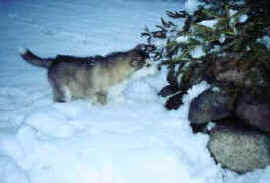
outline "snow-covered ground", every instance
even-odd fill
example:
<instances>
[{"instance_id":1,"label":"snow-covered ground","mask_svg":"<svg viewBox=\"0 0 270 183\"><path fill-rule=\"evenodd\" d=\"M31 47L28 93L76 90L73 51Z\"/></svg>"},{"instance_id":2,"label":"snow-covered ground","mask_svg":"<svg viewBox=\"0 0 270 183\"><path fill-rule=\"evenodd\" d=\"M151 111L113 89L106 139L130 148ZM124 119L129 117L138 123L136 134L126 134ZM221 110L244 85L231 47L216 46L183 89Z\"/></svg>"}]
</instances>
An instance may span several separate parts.
<instances>
[{"instance_id":1,"label":"snow-covered ground","mask_svg":"<svg viewBox=\"0 0 270 183\"><path fill-rule=\"evenodd\" d=\"M152 1L132 0L76 0L63 0L59 1L51 0L42 1L38 0L0 1L0 155L0 183L174 183L267 183L270 179L270 167L240 176L220 168L210 156L206 146L209 136L201 134L193 135L186 116L191 99L208 87L206 83L202 83L189 91L189 95L185 97L185 105L177 111L166 111L162 105L164 101L157 96L157 92L166 83L164 73L142 70L138 75L153 74L141 78L131 80L124 86L123 97L114 96L110 104L104 107L93 105L87 101L75 101L68 103L53 103L51 89L46 78L46 70L33 67L22 61L17 51L19 47L31 48L37 54L45 57L54 56L59 53L82 56L108 53L112 51L125 50L131 48L141 41L140 35L145 25L152 26L159 23L160 17L165 15L165 10L177 10L184 7L184 2L157 0ZM191 0L187 5L191 8L195 0Z\"/></svg>"}]
</instances>

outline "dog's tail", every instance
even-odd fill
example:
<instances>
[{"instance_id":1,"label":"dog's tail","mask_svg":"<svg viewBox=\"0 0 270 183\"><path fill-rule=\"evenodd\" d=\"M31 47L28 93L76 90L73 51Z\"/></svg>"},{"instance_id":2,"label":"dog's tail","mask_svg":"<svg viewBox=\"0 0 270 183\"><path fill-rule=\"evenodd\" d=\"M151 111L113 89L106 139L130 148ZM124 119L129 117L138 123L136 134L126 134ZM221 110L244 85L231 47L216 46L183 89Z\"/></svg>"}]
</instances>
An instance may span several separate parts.
<instances>
[{"instance_id":1,"label":"dog's tail","mask_svg":"<svg viewBox=\"0 0 270 183\"><path fill-rule=\"evenodd\" d=\"M47 59L41 58L37 56L29 50L27 49L20 49L19 51L22 58L29 63L35 66L46 68L48 68L52 65L53 61L53 59Z\"/></svg>"}]
</instances>

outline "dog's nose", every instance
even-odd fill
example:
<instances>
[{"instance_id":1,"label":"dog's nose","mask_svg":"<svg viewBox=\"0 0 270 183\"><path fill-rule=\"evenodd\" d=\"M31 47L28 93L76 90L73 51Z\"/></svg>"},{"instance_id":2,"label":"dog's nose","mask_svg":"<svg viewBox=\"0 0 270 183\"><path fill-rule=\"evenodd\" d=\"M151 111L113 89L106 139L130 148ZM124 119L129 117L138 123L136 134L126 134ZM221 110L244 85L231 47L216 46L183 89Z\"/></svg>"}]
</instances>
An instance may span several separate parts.
<instances>
[{"instance_id":1,"label":"dog's nose","mask_svg":"<svg viewBox=\"0 0 270 183\"><path fill-rule=\"evenodd\" d=\"M146 63L146 67L150 67L152 65L148 63L147 65Z\"/></svg>"}]
</instances>

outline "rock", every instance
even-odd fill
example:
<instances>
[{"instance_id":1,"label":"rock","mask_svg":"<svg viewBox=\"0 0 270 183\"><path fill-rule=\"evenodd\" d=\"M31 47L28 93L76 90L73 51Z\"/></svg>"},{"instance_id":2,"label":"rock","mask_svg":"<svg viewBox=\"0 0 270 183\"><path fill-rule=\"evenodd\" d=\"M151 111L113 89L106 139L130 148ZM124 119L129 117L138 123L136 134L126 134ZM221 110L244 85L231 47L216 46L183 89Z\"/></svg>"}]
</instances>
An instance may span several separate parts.
<instances>
[{"instance_id":1,"label":"rock","mask_svg":"<svg viewBox=\"0 0 270 183\"><path fill-rule=\"evenodd\" d=\"M219 58L214 57L210 63L209 66L207 73L209 78L215 78L215 81L222 82L228 82L233 83L237 85L241 85L244 81L246 76L246 71L243 71L239 69L239 55L237 54L229 54L225 56L227 57L217 57Z\"/></svg>"},{"instance_id":2,"label":"rock","mask_svg":"<svg viewBox=\"0 0 270 183\"><path fill-rule=\"evenodd\" d=\"M269 97L266 97L262 99L260 99L250 94L246 93L239 97L236 107L236 111L235 112L236 116L246 123L261 130L266 132L270 132L270 105L269 101L270 101ZM265 96L261 96L259 97L263 97Z\"/></svg>"},{"instance_id":3,"label":"rock","mask_svg":"<svg viewBox=\"0 0 270 183\"><path fill-rule=\"evenodd\" d=\"M258 60L254 60L254 58L250 58L247 56L243 58L243 54L232 53L225 56L209 58L210 62L209 61L208 69L206 73L208 82L213 82L213 84L220 83L230 83L237 87L242 88L249 88L251 89L258 88L259 91L262 88L270 88L270 81L269 79L270 75L269 71L270 67L269 61L265 58L259 58Z\"/></svg>"},{"instance_id":4,"label":"rock","mask_svg":"<svg viewBox=\"0 0 270 183\"><path fill-rule=\"evenodd\" d=\"M259 168L264 168L270 164L270 136L263 134L258 131L243 129L232 127L221 127L223 128L218 127L210 133L210 139L208 143L208 148L215 160L219 163L224 167L239 173L245 173L253 170Z\"/></svg>"},{"instance_id":5,"label":"rock","mask_svg":"<svg viewBox=\"0 0 270 183\"><path fill-rule=\"evenodd\" d=\"M212 89L208 89L202 93L196 98L192 101L190 106L188 118L192 124L201 124L209 122L209 121L220 120L224 118L229 117L231 114L232 102L232 98L223 91L215 91Z\"/></svg>"}]
</instances>

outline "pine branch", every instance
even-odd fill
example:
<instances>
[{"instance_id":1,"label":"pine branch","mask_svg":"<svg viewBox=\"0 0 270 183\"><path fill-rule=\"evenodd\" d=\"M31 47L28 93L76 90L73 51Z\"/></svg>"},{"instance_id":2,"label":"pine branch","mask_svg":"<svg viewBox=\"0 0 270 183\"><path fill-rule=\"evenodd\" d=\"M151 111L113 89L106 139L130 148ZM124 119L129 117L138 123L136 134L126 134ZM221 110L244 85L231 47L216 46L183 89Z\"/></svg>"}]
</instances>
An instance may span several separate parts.
<instances>
[{"instance_id":1,"label":"pine branch","mask_svg":"<svg viewBox=\"0 0 270 183\"><path fill-rule=\"evenodd\" d=\"M170 11L166 11L168 16L175 19L180 18L186 18L190 16L186 11L177 11L179 12L175 11L174 12Z\"/></svg>"}]
</instances>

